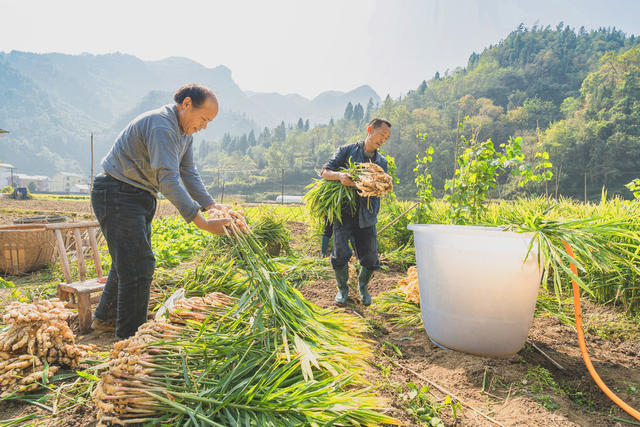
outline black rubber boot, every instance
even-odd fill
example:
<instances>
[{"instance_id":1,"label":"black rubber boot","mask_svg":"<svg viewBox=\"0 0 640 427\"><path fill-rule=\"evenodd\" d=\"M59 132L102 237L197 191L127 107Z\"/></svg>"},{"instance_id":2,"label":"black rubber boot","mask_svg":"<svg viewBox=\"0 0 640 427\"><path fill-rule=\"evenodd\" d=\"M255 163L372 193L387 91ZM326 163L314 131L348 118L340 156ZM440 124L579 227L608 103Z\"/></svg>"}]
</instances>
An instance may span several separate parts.
<instances>
[{"instance_id":1,"label":"black rubber boot","mask_svg":"<svg viewBox=\"0 0 640 427\"><path fill-rule=\"evenodd\" d=\"M362 300L363 306L369 306L372 301L370 293L369 295L368 285L373 275L374 271L366 269L365 267L361 267L361 270L359 276L358 275L359 290Z\"/></svg>"},{"instance_id":2,"label":"black rubber boot","mask_svg":"<svg viewBox=\"0 0 640 427\"><path fill-rule=\"evenodd\" d=\"M335 303L340 306L345 305L348 299L348 293L349 289L348 285L349 269L348 263L342 267L334 269L335 274L337 283L338 291L335 298Z\"/></svg>"}]
</instances>

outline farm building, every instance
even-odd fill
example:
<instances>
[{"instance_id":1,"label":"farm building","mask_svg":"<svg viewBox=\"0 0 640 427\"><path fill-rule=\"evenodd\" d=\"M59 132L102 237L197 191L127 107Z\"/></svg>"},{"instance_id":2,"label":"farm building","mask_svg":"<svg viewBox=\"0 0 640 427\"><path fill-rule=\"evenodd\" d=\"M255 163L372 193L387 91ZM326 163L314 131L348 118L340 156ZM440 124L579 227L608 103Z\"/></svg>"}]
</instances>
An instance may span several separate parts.
<instances>
[{"instance_id":1,"label":"farm building","mask_svg":"<svg viewBox=\"0 0 640 427\"><path fill-rule=\"evenodd\" d=\"M49 185L49 192L70 193L88 193L88 187L84 178L80 174L65 172L60 172L55 174Z\"/></svg>"},{"instance_id":2,"label":"farm building","mask_svg":"<svg viewBox=\"0 0 640 427\"><path fill-rule=\"evenodd\" d=\"M44 192L49 191L49 183L51 179L47 176L39 176L23 174L14 174L13 179L16 187L22 187L29 188L30 191L40 192Z\"/></svg>"}]
</instances>

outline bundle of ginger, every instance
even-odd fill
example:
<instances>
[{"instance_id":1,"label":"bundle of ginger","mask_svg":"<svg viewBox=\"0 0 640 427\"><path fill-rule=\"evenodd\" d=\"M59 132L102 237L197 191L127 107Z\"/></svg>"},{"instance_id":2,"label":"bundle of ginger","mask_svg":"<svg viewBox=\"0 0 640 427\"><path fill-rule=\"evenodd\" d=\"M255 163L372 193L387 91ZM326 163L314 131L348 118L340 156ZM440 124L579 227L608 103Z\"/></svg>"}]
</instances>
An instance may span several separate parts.
<instances>
[{"instance_id":1,"label":"bundle of ginger","mask_svg":"<svg viewBox=\"0 0 640 427\"><path fill-rule=\"evenodd\" d=\"M221 205L221 207L208 210L207 213L207 219L230 219L231 223L225 227L233 229L247 234L250 231L245 219L244 215L242 212L234 210L229 206Z\"/></svg>"},{"instance_id":2,"label":"bundle of ginger","mask_svg":"<svg viewBox=\"0 0 640 427\"><path fill-rule=\"evenodd\" d=\"M407 302L412 302L416 304L420 304L419 284L418 279L418 275L417 268L414 266L408 268L407 274L407 278L401 279L398 283L400 291L405 294L405 298Z\"/></svg>"},{"instance_id":3,"label":"bundle of ginger","mask_svg":"<svg viewBox=\"0 0 640 427\"><path fill-rule=\"evenodd\" d=\"M379 165L369 162L357 164L358 171L354 179L359 195L363 197L379 197L393 190L392 177L386 173L384 171Z\"/></svg>"},{"instance_id":4,"label":"bundle of ginger","mask_svg":"<svg viewBox=\"0 0 640 427\"><path fill-rule=\"evenodd\" d=\"M180 339L193 340L200 333L199 325L191 322L202 322L224 316L235 302L234 298L218 292L214 292L204 296L178 300L169 310L169 321L154 319L142 325L134 336L116 343L110 357L107 371L101 377L93 394L98 410L98 426L121 425L146 422L150 418L154 418L167 407L164 403L149 395L150 391L159 392L159 384L167 378L182 378L182 366L173 366L171 361L180 360L179 349L171 341Z\"/></svg>"},{"instance_id":5,"label":"bundle of ginger","mask_svg":"<svg viewBox=\"0 0 640 427\"><path fill-rule=\"evenodd\" d=\"M80 359L86 355L86 347L75 345L75 337L67 322L72 312L64 307L64 303L56 299L35 301L31 303L15 302L8 305L2 319L3 323L9 327L0 334L0 396L6 395L12 392L19 392L31 390L38 387L38 382L45 381L44 372L49 379L61 365L74 368L78 365ZM45 363L49 366L45 370Z\"/></svg>"}]
</instances>

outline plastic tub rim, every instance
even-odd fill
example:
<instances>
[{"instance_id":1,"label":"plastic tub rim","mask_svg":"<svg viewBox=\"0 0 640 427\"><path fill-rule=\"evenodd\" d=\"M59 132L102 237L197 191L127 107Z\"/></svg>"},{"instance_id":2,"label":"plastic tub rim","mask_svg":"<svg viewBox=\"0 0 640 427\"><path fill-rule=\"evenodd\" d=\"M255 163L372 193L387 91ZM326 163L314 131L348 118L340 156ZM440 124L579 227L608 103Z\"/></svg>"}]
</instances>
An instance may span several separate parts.
<instances>
[{"instance_id":1,"label":"plastic tub rim","mask_svg":"<svg viewBox=\"0 0 640 427\"><path fill-rule=\"evenodd\" d=\"M531 238L534 236L534 233L528 232L521 233L498 226L459 225L449 224L409 224L406 229L416 232L434 232L447 230L454 232L465 232L471 234L478 232L490 233L498 236L507 237L515 237L519 236Z\"/></svg>"}]
</instances>

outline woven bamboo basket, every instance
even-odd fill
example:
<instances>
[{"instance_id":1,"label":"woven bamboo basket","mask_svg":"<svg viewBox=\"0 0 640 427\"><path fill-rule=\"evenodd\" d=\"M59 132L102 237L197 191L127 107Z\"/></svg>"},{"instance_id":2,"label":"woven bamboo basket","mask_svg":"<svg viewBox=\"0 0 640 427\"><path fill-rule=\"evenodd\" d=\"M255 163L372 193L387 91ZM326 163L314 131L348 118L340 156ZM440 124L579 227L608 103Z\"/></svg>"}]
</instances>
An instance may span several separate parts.
<instances>
[{"instance_id":1,"label":"woven bamboo basket","mask_svg":"<svg viewBox=\"0 0 640 427\"><path fill-rule=\"evenodd\" d=\"M12 225L0 226L0 273L14 275L21 274L36 270L50 263L55 249L55 238L53 232L46 229L43 224L25 224L23 225Z\"/></svg>"}]
</instances>

